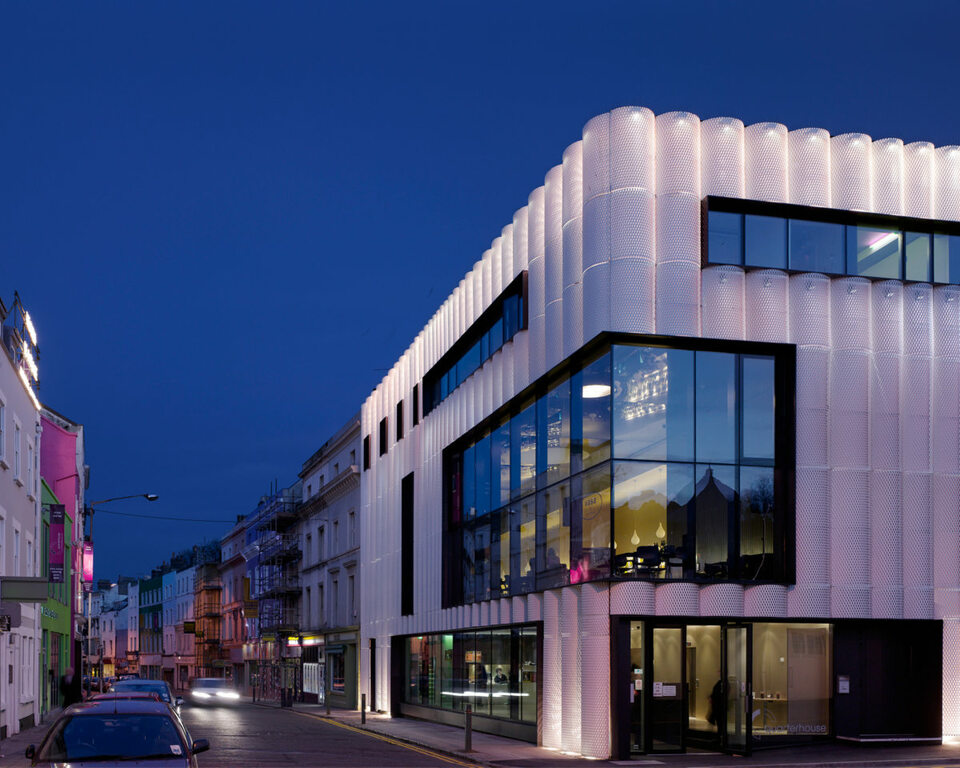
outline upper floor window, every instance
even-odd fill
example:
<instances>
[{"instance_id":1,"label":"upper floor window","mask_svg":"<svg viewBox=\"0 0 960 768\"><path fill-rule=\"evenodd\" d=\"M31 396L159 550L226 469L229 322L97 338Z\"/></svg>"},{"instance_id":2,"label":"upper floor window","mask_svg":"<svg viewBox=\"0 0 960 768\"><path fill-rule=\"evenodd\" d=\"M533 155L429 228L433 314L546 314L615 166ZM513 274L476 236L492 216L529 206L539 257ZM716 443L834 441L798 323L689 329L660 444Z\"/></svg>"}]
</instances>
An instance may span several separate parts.
<instances>
[{"instance_id":1,"label":"upper floor window","mask_svg":"<svg viewBox=\"0 0 960 768\"><path fill-rule=\"evenodd\" d=\"M363 437L363 470L365 471L370 468L370 436L368 435Z\"/></svg>"},{"instance_id":2,"label":"upper floor window","mask_svg":"<svg viewBox=\"0 0 960 768\"><path fill-rule=\"evenodd\" d=\"M14 479L21 479L21 429L19 424L15 424L14 443Z\"/></svg>"},{"instance_id":3,"label":"upper floor window","mask_svg":"<svg viewBox=\"0 0 960 768\"><path fill-rule=\"evenodd\" d=\"M412 426L418 426L420 419L419 388L419 383L413 386L411 401L412 409Z\"/></svg>"},{"instance_id":4,"label":"upper floor window","mask_svg":"<svg viewBox=\"0 0 960 768\"><path fill-rule=\"evenodd\" d=\"M523 271L491 304L473 324L424 377L423 398L423 414L427 414L452 392L520 331L527 329L527 272Z\"/></svg>"},{"instance_id":5,"label":"upper floor window","mask_svg":"<svg viewBox=\"0 0 960 768\"><path fill-rule=\"evenodd\" d=\"M387 418L385 417L379 422L379 455L385 455L388 450L388 425Z\"/></svg>"},{"instance_id":6,"label":"upper floor window","mask_svg":"<svg viewBox=\"0 0 960 768\"><path fill-rule=\"evenodd\" d=\"M793 575L793 502L792 498L794 350L792 346L684 339L684 349L628 343L595 346L593 355L574 362L562 379L537 383L535 397L511 403L446 452L445 605L488 599L597 579L636 578L791 582Z\"/></svg>"},{"instance_id":7,"label":"upper floor window","mask_svg":"<svg viewBox=\"0 0 960 768\"><path fill-rule=\"evenodd\" d=\"M960 284L960 223L727 198L707 197L704 202L704 264L727 264L755 268L773 268L794 271L926 282Z\"/></svg>"},{"instance_id":8,"label":"upper floor window","mask_svg":"<svg viewBox=\"0 0 960 768\"><path fill-rule=\"evenodd\" d=\"M403 438L404 430L404 420L403 401L401 400L396 405L395 411L396 415L395 419L396 431L396 440L399 441Z\"/></svg>"}]
</instances>

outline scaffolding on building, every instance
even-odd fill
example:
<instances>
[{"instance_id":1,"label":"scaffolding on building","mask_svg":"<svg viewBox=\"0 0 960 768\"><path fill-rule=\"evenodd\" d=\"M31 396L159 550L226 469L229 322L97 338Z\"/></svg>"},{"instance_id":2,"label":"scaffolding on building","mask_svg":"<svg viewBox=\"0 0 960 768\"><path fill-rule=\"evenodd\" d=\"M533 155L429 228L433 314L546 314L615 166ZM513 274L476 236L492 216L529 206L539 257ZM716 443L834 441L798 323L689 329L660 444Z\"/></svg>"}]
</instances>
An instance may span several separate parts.
<instances>
[{"instance_id":1,"label":"scaffolding on building","mask_svg":"<svg viewBox=\"0 0 960 768\"><path fill-rule=\"evenodd\" d=\"M223 676L224 668L221 656L221 596L222 588L219 569L220 553L220 545L217 541L198 545L196 549L196 563L194 597L195 647L195 677L214 677Z\"/></svg>"},{"instance_id":2,"label":"scaffolding on building","mask_svg":"<svg viewBox=\"0 0 960 768\"><path fill-rule=\"evenodd\" d=\"M302 555L297 525L297 513L300 505L301 487L299 482L290 487L278 490L262 498L251 520L255 529L249 549L255 550L256 556L252 595L258 602L258 645L257 698L284 701L301 698L302 678L299 655L299 642L290 642L300 634L300 560Z\"/></svg>"}]
</instances>

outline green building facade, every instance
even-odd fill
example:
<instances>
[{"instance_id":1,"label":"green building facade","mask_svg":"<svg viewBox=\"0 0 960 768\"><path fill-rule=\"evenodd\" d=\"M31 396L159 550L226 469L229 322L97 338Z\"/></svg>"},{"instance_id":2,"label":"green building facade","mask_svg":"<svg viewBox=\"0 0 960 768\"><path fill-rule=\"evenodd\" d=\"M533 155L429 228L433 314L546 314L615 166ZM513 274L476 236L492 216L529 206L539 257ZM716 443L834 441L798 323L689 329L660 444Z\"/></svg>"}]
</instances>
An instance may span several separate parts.
<instances>
[{"instance_id":1,"label":"green building facade","mask_svg":"<svg viewBox=\"0 0 960 768\"><path fill-rule=\"evenodd\" d=\"M61 706L59 680L70 664L71 637L70 588L72 581L72 544L69 533L73 528L72 517L64 512L65 546L62 583L48 582L48 598L41 606L41 618L42 640L40 658L41 715L56 710ZM60 503L45 481L42 479L42 573L49 575L50 516L50 505Z\"/></svg>"}]
</instances>

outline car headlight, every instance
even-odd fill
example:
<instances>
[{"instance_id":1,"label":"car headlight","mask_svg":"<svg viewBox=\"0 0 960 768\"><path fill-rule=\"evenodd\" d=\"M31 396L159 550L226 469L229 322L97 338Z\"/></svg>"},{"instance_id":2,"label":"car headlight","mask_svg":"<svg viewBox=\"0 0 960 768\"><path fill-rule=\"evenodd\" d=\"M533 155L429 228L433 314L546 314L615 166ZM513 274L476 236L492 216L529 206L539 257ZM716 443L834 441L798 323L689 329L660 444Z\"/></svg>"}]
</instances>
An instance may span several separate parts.
<instances>
[{"instance_id":1,"label":"car headlight","mask_svg":"<svg viewBox=\"0 0 960 768\"><path fill-rule=\"evenodd\" d=\"M210 694L203 692L197 691L192 692L192 697L203 699L210 698Z\"/></svg>"},{"instance_id":2,"label":"car headlight","mask_svg":"<svg viewBox=\"0 0 960 768\"><path fill-rule=\"evenodd\" d=\"M220 697L234 700L239 699L239 693L232 691L222 691L217 693L218 697Z\"/></svg>"}]
</instances>

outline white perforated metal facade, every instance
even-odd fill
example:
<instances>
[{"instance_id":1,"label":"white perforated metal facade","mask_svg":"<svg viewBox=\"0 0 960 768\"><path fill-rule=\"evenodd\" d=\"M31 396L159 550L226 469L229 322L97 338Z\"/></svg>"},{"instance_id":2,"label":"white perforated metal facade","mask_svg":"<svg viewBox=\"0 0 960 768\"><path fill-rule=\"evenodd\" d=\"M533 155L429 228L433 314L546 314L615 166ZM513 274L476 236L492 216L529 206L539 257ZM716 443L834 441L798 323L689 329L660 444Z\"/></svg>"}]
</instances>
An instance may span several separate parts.
<instances>
[{"instance_id":1,"label":"white perforated metal facade","mask_svg":"<svg viewBox=\"0 0 960 768\"><path fill-rule=\"evenodd\" d=\"M826 130L698 117L681 111L656 116L645 108L624 107L592 119L485 252L362 406L362 432L369 436L488 305L523 270L528 270L529 324L383 456L371 456L371 468L362 474L363 648L375 637L377 702L387 701L390 638L396 634L543 620L542 744L595 757L609 755L609 711L596 712L609 698L609 616L644 615L845 618L939 618L944 623L944 735L960 734L960 516L957 508L960 480L960 287L784 272L701 266L701 200L706 194L960 221L960 149L852 134L831 137ZM442 450L556 364L602 331L784 342L796 345L796 585L747 587L685 583L574 586L478 607L441 608ZM400 480L415 472L415 614L400 621ZM361 691L370 683L368 650L361 655Z\"/></svg>"}]
</instances>

